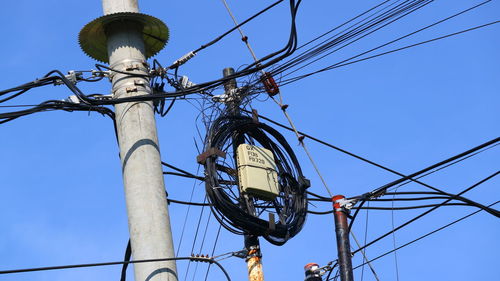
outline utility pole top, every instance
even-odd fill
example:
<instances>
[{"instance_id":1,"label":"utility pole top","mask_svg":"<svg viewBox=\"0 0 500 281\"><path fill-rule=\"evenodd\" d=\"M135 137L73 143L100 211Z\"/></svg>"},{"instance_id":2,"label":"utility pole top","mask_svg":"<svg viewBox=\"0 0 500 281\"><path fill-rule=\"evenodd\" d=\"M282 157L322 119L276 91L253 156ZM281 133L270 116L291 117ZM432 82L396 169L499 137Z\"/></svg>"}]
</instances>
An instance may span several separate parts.
<instances>
[{"instance_id":1,"label":"utility pole top","mask_svg":"<svg viewBox=\"0 0 500 281\"><path fill-rule=\"evenodd\" d=\"M136 0L128 0L126 1L102 1L103 12L105 16L106 15L117 13L129 12L130 13L139 13L138 1Z\"/></svg>"}]
</instances>

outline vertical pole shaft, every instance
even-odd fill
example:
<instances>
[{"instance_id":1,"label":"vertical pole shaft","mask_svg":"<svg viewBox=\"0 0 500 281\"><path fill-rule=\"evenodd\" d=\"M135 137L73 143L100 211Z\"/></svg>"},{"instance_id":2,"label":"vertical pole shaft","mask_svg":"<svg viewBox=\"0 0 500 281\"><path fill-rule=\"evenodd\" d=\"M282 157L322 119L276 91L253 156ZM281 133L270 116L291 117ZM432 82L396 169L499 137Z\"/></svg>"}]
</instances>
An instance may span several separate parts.
<instances>
[{"instance_id":1,"label":"vertical pole shaft","mask_svg":"<svg viewBox=\"0 0 500 281\"><path fill-rule=\"evenodd\" d=\"M332 198L334 209L335 228L336 234L337 245L338 253L338 260L340 280L343 281L353 281L352 257L350 247L347 218L344 207L343 209L340 204L340 200L344 200L346 198L341 195L337 195Z\"/></svg>"},{"instance_id":2,"label":"vertical pole shaft","mask_svg":"<svg viewBox=\"0 0 500 281\"><path fill-rule=\"evenodd\" d=\"M245 247L248 251L246 260L247 264L248 273L249 281L263 281L264 279L262 261L262 255L260 249L260 245L258 237L250 235L244 235L245 243Z\"/></svg>"},{"instance_id":3,"label":"vertical pole shaft","mask_svg":"<svg viewBox=\"0 0 500 281\"><path fill-rule=\"evenodd\" d=\"M160 156L153 105L150 101L117 104L115 108L116 120L128 217L129 229L132 248L132 256L136 260L174 257L173 244ZM147 74L142 28L139 23L128 21L119 21L106 25L107 45L110 65L113 69L143 75ZM112 75L112 90L114 98L122 98L150 94L149 78L126 75L115 72ZM134 265L135 281L177 281L176 266L174 261L166 262L142 263ZM122 12L139 12L137 0L102 0L104 15Z\"/></svg>"},{"instance_id":4,"label":"vertical pole shaft","mask_svg":"<svg viewBox=\"0 0 500 281\"><path fill-rule=\"evenodd\" d=\"M244 235L244 241L247 252L246 262L247 262L249 281L264 281L262 266L262 257L258 237L251 235ZM230 114L236 116L240 115L240 111L239 107L240 103L240 98L236 92L237 86L235 78L224 83L226 98L231 99L227 104ZM236 153L238 145L244 142L243 136L237 136L233 135L232 137L234 158L234 162L237 163L237 157ZM245 195L240 193L241 203L241 207L245 209L249 209ZM225 68L223 71L223 76L227 77L235 73L234 68Z\"/></svg>"}]
</instances>

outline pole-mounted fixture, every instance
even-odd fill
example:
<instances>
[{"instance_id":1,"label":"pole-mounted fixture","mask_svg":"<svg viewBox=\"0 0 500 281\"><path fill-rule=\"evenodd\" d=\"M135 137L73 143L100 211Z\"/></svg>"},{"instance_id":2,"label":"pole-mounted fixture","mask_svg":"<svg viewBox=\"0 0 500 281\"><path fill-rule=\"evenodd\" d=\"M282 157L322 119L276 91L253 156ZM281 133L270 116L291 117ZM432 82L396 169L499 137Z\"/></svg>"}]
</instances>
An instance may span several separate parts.
<instances>
[{"instance_id":1,"label":"pole-mounted fixture","mask_svg":"<svg viewBox=\"0 0 500 281\"><path fill-rule=\"evenodd\" d=\"M152 16L140 13L130 12L120 12L102 16L92 21L83 27L79 34L79 43L82 50L89 56L94 59L105 63L109 63L109 59L107 45L108 33L107 35L106 27L113 23L120 22L126 25L139 24L142 33L145 46L145 55L146 59L155 55L164 48L169 38L169 29L161 20Z\"/></svg>"}]
</instances>

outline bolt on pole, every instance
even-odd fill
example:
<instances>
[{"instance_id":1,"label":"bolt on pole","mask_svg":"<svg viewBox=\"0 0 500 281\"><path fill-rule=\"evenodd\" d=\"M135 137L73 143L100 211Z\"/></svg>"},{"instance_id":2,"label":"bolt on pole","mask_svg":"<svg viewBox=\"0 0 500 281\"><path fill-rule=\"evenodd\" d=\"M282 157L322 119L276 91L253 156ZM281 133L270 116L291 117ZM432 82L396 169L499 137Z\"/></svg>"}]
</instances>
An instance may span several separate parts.
<instances>
[{"instance_id":1,"label":"bolt on pole","mask_svg":"<svg viewBox=\"0 0 500 281\"><path fill-rule=\"evenodd\" d=\"M352 257L349 238L349 232L347 220L346 209L341 206L340 202L346 198L342 195L338 195L333 197L332 198L334 210L335 227L337 244L338 256L339 273L341 281L353 281Z\"/></svg>"},{"instance_id":2,"label":"bolt on pole","mask_svg":"<svg viewBox=\"0 0 500 281\"><path fill-rule=\"evenodd\" d=\"M132 248L132 255L135 260L175 257L170 224L156 128L153 105L152 101L122 103L115 106L116 122L119 144L131 242ZM105 27L107 39L107 49L111 68L144 76L132 76L112 71L112 91L114 99L150 94L148 74L141 21L125 20L108 22ZM175 261L159 262L134 264L135 281L177 281ZM102 0L104 15L120 13L139 13L137 0Z\"/></svg>"}]
</instances>

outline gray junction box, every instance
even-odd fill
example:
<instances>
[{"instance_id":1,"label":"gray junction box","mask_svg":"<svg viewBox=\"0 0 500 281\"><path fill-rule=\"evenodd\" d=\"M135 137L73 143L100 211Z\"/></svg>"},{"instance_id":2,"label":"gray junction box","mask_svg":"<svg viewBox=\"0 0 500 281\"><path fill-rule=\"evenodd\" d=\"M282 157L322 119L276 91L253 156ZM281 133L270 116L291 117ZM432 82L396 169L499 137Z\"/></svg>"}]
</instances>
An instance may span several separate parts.
<instances>
[{"instance_id":1,"label":"gray junction box","mask_svg":"<svg viewBox=\"0 0 500 281\"><path fill-rule=\"evenodd\" d=\"M254 196L260 199L269 201L273 200L278 196L279 192L278 178L274 156L270 150L256 146L247 144L240 144L237 149L237 157L238 177L240 189L241 191Z\"/></svg>"}]
</instances>

